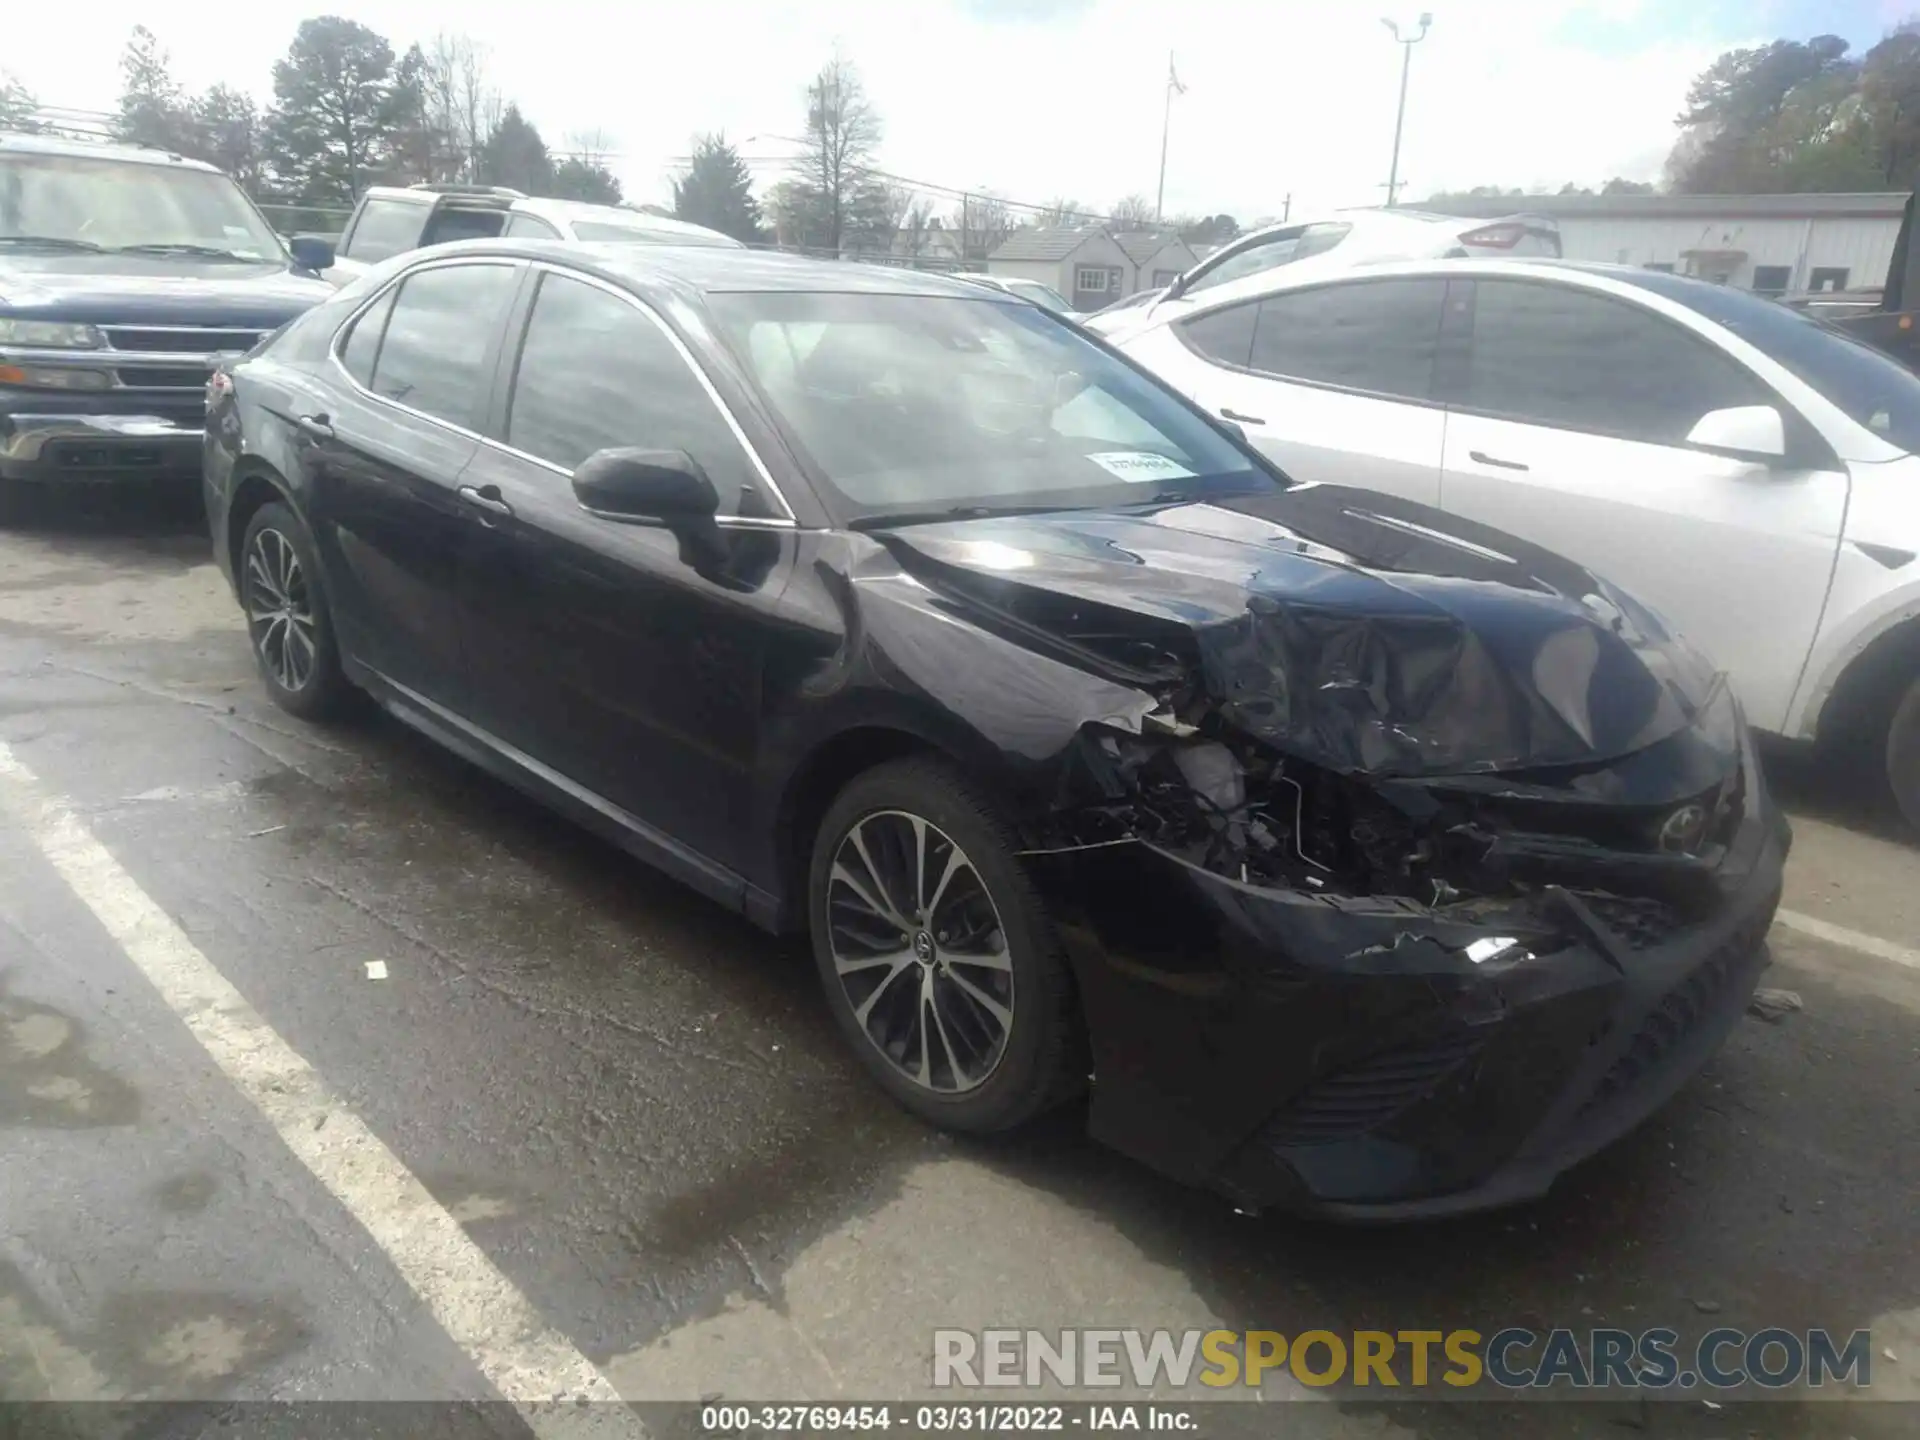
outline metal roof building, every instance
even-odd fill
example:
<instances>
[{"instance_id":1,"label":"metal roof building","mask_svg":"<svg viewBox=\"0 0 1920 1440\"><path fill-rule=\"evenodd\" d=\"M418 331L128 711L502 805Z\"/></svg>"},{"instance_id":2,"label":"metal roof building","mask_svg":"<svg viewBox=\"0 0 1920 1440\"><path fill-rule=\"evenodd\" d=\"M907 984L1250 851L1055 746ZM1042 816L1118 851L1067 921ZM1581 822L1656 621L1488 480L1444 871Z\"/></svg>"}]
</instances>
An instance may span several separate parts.
<instances>
[{"instance_id":1,"label":"metal roof building","mask_svg":"<svg viewBox=\"0 0 1920 1440\"><path fill-rule=\"evenodd\" d=\"M1638 265L1706 278L1769 294L1879 287L1885 279L1908 194L1904 192L1750 195L1503 196L1426 203L1417 208L1439 213L1488 217L1523 211L1550 217L1560 226L1564 254L1573 259Z\"/></svg>"}]
</instances>

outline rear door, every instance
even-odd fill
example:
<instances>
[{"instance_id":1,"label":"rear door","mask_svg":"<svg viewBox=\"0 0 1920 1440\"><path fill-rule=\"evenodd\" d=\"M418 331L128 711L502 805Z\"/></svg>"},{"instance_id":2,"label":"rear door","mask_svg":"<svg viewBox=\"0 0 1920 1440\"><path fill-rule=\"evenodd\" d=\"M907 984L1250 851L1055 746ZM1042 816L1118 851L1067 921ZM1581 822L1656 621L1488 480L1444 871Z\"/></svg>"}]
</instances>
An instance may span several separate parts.
<instances>
[{"instance_id":1,"label":"rear door","mask_svg":"<svg viewBox=\"0 0 1920 1440\"><path fill-rule=\"evenodd\" d=\"M347 649L390 681L456 710L464 699L459 553L471 538L475 517L458 499L457 485L475 450L502 329L520 267L511 261L465 261L421 266L387 289L352 321L335 350L343 372L331 411L294 417L310 486L308 513L333 591L331 605Z\"/></svg>"},{"instance_id":2,"label":"rear door","mask_svg":"<svg viewBox=\"0 0 1920 1440\"><path fill-rule=\"evenodd\" d=\"M1253 444L1295 478L1373 489L1428 504L1437 504L1446 413L1434 398L1435 364L1446 282L1416 277L1346 281L1281 293L1200 314L1153 331L1128 349L1214 413L1239 425Z\"/></svg>"},{"instance_id":3,"label":"rear door","mask_svg":"<svg viewBox=\"0 0 1920 1440\"><path fill-rule=\"evenodd\" d=\"M1649 605L1731 674L1753 720L1764 728L1779 727L1822 614L1846 505L1847 479L1837 460L1790 406L1744 367L1687 328L1628 300L1545 279L1476 280L1458 345L1451 334L1442 368L1443 392L1450 398L1442 506L1569 556ZM1689 445L1686 437L1710 410L1749 405L1773 405L1787 422L1791 459L1775 468L1711 454Z\"/></svg>"}]
</instances>

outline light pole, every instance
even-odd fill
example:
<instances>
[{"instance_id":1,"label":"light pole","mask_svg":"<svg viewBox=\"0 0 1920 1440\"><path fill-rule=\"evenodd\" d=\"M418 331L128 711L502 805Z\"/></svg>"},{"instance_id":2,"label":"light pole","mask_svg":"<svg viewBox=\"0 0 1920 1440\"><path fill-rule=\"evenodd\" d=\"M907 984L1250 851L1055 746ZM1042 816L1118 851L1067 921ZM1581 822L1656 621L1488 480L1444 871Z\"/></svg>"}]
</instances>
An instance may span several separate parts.
<instances>
[{"instance_id":1,"label":"light pole","mask_svg":"<svg viewBox=\"0 0 1920 1440\"><path fill-rule=\"evenodd\" d=\"M1403 48L1403 62L1389 181L1387 187L1387 205L1390 209L1396 204L1398 185L1398 170L1404 121L1412 47L1426 37L1433 18L1430 12L1419 15L1417 31L1410 37L1403 36L1396 21L1384 18L1381 22Z\"/></svg>"}]
</instances>

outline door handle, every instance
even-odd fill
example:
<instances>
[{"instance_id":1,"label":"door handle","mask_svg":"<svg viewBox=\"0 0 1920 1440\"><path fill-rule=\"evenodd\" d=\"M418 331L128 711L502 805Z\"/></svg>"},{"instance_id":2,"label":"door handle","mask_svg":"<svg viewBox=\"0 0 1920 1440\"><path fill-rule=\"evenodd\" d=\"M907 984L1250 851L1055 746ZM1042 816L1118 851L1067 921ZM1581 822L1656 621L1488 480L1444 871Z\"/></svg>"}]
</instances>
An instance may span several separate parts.
<instances>
[{"instance_id":1,"label":"door handle","mask_svg":"<svg viewBox=\"0 0 1920 1440\"><path fill-rule=\"evenodd\" d=\"M331 440L336 435L327 414L295 416L295 424L306 435L317 440Z\"/></svg>"},{"instance_id":2,"label":"door handle","mask_svg":"<svg viewBox=\"0 0 1920 1440\"><path fill-rule=\"evenodd\" d=\"M496 485L489 484L479 487L464 485L458 487L457 494L463 502L478 509L497 515L508 516L513 514L512 507L505 501Z\"/></svg>"},{"instance_id":3,"label":"door handle","mask_svg":"<svg viewBox=\"0 0 1920 1440\"><path fill-rule=\"evenodd\" d=\"M1238 423L1260 425L1266 424L1263 418L1240 413L1230 408L1223 408L1220 412L1222 418Z\"/></svg>"},{"instance_id":4,"label":"door handle","mask_svg":"<svg viewBox=\"0 0 1920 1440\"><path fill-rule=\"evenodd\" d=\"M1478 450L1471 450L1468 457L1476 462L1493 467L1517 471L1527 471L1531 468L1526 463L1499 459Z\"/></svg>"}]
</instances>

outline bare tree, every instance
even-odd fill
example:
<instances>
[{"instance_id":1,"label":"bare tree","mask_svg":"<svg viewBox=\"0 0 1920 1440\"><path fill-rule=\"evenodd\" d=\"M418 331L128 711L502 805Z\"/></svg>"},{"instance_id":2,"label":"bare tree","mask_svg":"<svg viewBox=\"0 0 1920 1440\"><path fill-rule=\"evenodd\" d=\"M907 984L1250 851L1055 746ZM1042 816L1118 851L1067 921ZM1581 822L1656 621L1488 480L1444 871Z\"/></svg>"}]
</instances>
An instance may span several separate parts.
<instances>
[{"instance_id":1,"label":"bare tree","mask_svg":"<svg viewBox=\"0 0 1920 1440\"><path fill-rule=\"evenodd\" d=\"M929 236L939 224L934 203L928 197L915 195L909 199L896 226L896 234L899 240L898 248L909 258L917 258L926 253L929 245Z\"/></svg>"},{"instance_id":2,"label":"bare tree","mask_svg":"<svg viewBox=\"0 0 1920 1440\"><path fill-rule=\"evenodd\" d=\"M873 159L882 135L882 123L867 98L859 74L850 61L838 56L823 66L807 87L806 147L794 168L796 218L802 218L810 240L838 253L848 233L875 228L878 212L890 208L883 185L871 174Z\"/></svg>"},{"instance_id":3,"label":"bare tree","mask_svg":"<svg viewBox=\"0 0 1920 1440\"><path fill-rule=\"evenodd\" d=\"M1036 213L1032 223L1041 228L1057 228L1085 222L1089 218L1078 201L1056 197Z\"/></svg>"},{"instance_id":4,"label":"bare tree","mask_svg":"<svg viewBox=\"0 0 1920 1440\"><path fill-rule=\"evenodd\" d=\"M1158 227L1153 202L1143 195L1132 194L1122 198L1113 205L1109 218L1111 227L1120 232L1150 230Z\"/></svg>"},{"instance_id":5,"label":"bare tree","mask_svg":"<svg viewBox=\"0 0 1920 1440\"><path fill-rule=\"evenodd\" d=\"M1005 240L1016 226L1005 200L989 192L966 195L953 213L952 223L959 233L963 259L982 263Z\"/></svg>"},{"instance_id":6,"label":"bare tree","mask_svg":"<svg viewBox=\"0 0 1920 1440\"><path fill-rule=\"evenodd\" d=\"M440 32L424 47L425 63L421 79L427 122L444 137L447 150L455 157L456 178L472 181L478 175L479 157L503 116L505 101L488 76L488 48L464 34Z\"/></svg>"},{"instance_id":7,"label":"bare tree","mask_svg":"<svg viewBox=\"0 0 1920 1440\"><path fill-rule=\"evenodd\" d=\"M589 166L605 169L607 159L615 152L618 143L615 137L602 127L566 133L564 154Z\"/></svg>"}]
</instances>

